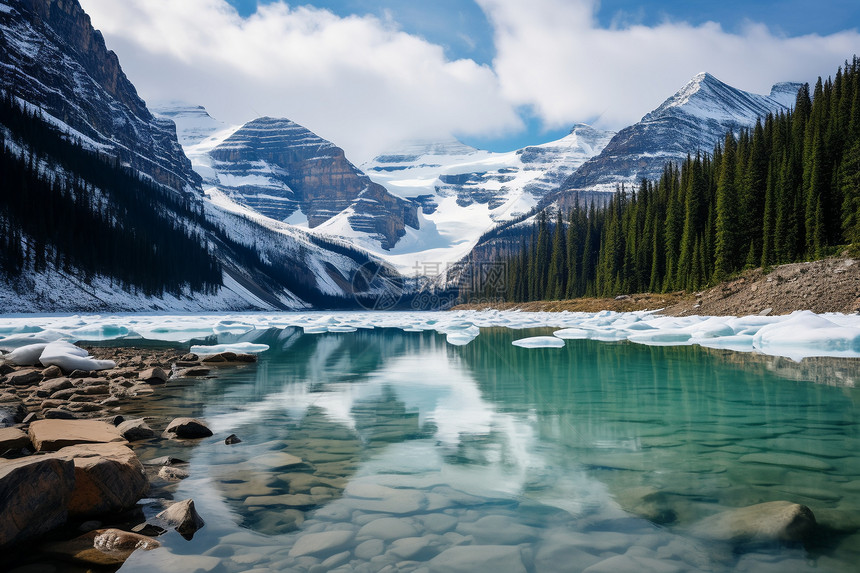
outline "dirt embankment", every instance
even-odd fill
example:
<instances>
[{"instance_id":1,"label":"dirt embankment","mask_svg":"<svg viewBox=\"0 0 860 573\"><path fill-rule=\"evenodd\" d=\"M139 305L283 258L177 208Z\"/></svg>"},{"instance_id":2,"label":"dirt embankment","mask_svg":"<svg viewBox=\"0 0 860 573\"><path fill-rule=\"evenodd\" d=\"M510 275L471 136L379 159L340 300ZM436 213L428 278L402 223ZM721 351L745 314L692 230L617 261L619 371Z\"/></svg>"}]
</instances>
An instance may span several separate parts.
<instances>
[{"instance_id":1,"label":"dirt embankment","mask_svg":"<svg viewBox=\"0 0 860 573\"><path fill-rule=\"evenodd\" d=\"M779 266L766 273L759 269L748 271L736 278L704 291L690 294L680 293L624 295L616 298L588 298L559 301L538 301L526 303L484 303L455 306L453 310L494 308L502 310L520 309L526 311L569 311L596 312L601 310L626 311L663 309L662 314L674 316L701 315L719 316L730 315L740 316L758 314L788 314L796 310L811 310L818 313L830 312L853 313L860 312L860 261L847 258L837 258L804 263L796 263Z\"/></svg>"}]
</instances>

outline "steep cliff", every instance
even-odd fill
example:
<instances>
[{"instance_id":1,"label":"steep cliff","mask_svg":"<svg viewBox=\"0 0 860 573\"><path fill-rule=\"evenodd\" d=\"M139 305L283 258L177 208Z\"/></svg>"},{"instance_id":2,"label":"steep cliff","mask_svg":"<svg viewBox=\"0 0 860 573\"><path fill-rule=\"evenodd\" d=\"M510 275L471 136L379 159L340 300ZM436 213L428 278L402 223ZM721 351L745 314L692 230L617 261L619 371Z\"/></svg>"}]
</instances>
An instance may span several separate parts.
<instances>
[{"instance_id":1,"label":"steep cliff","mask_svg":"<svg viewBox=\"0 0 860 573\"><path fill-rule=\"evenodd\" d=\"M153 117L122 70L116 55L106 47L102 34L93 28L89 17L76 0L1 0L0 12L0 84L13 95L35 108L39 108L48 119L92 149L119 159L157 182L181 192L200 192L200 178L192 169L177 140L173 123Z\"/></svg>"}]
</instances>

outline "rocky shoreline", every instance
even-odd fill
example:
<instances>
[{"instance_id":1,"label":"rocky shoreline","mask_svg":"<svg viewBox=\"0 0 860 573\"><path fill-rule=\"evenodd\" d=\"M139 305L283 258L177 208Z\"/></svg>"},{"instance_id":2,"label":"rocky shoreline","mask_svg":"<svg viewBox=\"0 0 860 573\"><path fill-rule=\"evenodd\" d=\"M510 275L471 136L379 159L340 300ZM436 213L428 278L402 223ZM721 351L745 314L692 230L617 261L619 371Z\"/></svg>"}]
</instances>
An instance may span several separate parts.
<instances>
[{"instance_id":1,"label":"rocky shoreline","mask_svg":"<svg viewBox=\"0 0 860 573\"><path fill-rule=\"evenodd\" d=\"M137 549L150 550L160 546L157 536L172 528L189 539L205 522L195 511L193 500L173 501L169 485L187 477L186 462L170 456L141 462L135 451L137 445L169 440L192 444L213 434L203 421L191 418L161 419L140 418L127 419L119 412L136 399L152 395L174 382L217 376L218 369L256 362L255 355L228 352L202 357L171 348L86 347L79 353L104 368L97 370L65 370L57 365L15 363L16 352L0 357L0 550L5 551L4 564L27 564L27 556L37 553L83 567L118 567ZM164 510L147 520L137 503L147 496ZM241 440L225 436L225 447Z\"/></svg>"},{"instance_id":2,"label":"rocky shoreline","mask_svg":"<svg viewBox=\"0 0 860 573\"><path fill-rule=\"evenodd\" d=\"M605 310L620 312L643 311L658 311L665 316L718 316L785 315L800 310L810 310L817 313L830 312L848 314L860 312L860 265L855 258L831 258L816 261L787 264L765 270L760 268L746 271L732 279L700 292L643 293L623 295L612 298L584 298L555 301L534 301L521 303L484 301L454 306L451 310L482 310L491 308L500 310L594 312Z\"/></svg>"}]
</instances>

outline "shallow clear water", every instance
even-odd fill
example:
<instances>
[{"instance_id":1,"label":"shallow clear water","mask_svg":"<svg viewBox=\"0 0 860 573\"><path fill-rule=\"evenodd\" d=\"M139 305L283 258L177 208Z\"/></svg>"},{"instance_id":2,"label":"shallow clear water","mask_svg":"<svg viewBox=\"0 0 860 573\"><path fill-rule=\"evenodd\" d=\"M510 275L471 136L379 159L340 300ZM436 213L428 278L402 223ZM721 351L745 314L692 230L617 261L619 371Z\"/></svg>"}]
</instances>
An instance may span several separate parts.
<instances>
[{"instance_id":1,"label":"shallow clear water","mask_svg":"<svg viewBox=\"0 0 860 573\"><path fill-rule=\"evenodd\" d=\"M467 346L449 346L442 335L385 329L309 335L290 329L272 331L260 341L272 345L256 365L222 371L217 379L183 383L133 405L129 413L200 416L217 434L195 446L161 444L138 450L143 460L167 453L190 459L191 476L176 487L175 499L193 498L207 525L189 542L172 532L160 538L168 550L135 553L122 571L183 570L199 567L230 571L583 571L855 571L860 557L860 392L849 385L858 368L857 360L791 361L694 347L655 347L574 339L560 349L528 349L511 346L512 339L550 333L546 330L486 329ZM726 545L697 537L695 524L717 511L781 499L808 505L820 523L816 534L806 543ZM244 441L229 447L222 440L233 432Z\"/></svg>"}]
</instances>

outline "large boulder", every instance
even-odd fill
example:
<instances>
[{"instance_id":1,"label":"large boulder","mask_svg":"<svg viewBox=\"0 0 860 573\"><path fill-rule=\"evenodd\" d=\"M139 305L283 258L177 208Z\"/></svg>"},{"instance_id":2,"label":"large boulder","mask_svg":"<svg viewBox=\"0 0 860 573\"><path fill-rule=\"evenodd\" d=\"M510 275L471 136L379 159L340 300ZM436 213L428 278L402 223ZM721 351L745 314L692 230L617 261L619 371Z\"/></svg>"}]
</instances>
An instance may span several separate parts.
<instances>
[{"instance_id":1,"label":"large boulder","mask_svg":"<svg viewBox=\"0 0 860 573\"><path fill-rule=\"evenodd\" d=\"M212 431L201 421L193 418L183 417L174 419L167 427L164 432L164 436L185 439L192 439L208 437L213 435Z\"/></svg>"},{"instance_id":2,"label":"large boulder","mask_svg":"<svg viewBox=\"0 0 860 573\"><path fill-rule=\"evenodd\" d=\"M37 451L55 451L71 445L93 443L106 443L117 442L123 444L127 443L117 428L105 422L93 420L75 420L48 419L36 421L30 424L29 431L30 438Z\"/></svg>"},{"instance_id":3,"label":"large boulder","mask_svg":"<svg viewBox=\"0 0 860 573\"><path fill-rule=\"evenodd\" d=\"M75 483L75 467L72 461L49 456L32 456L15 460L0 460L0 549L43 534L63 524L67 518L67 508Z\"/></svg>"},{"instance_id":4,"label":"large boulder","mask_svg":"<svg viewBox=\"0 0 860 573\"><path fill-rule=\"evenodd\" d=\"M816 528L816 520L811 510L806 506L786 501L774 501L726 511L707 517L692 527L691 532L698 537L737 544L752 542L795 542L804 540Z\"/></svg>"},{"instance_id":5,"label":"large boulder","mask_svg":"<svg viewBox=\"0 0 860 573\"><path fill-rule=\"evenodd\" d=\"M75 516L87 516L122 511L132 507L148 492L149 484L143 467L136 455L131 449L120 443L105 443L101 444L84 444L66 447L51 455L54 458L73 462L75 478L74 488L67 505L69 514Z\"/></svg>"}]
</instances>

